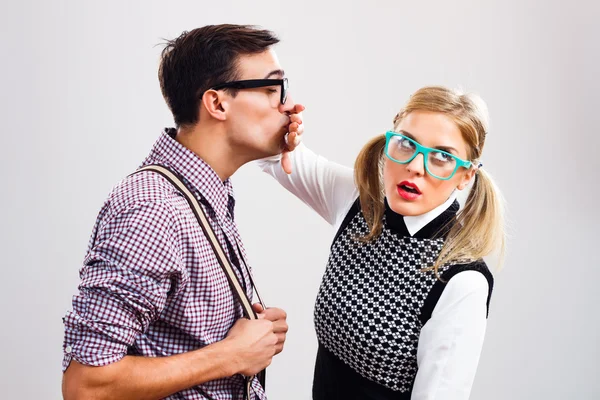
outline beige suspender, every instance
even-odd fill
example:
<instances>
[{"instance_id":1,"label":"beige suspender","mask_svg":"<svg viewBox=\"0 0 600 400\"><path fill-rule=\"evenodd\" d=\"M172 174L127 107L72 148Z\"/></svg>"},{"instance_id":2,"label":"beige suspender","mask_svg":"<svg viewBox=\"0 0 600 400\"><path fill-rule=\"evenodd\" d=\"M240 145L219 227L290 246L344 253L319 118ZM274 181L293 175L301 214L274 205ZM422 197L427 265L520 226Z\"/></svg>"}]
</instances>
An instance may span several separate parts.
<instances>
[{"instance_id":1,"label":"beige suspender","mask_svg":"<svg viewBox=\"0 0 600 400\"><path fill-rule=\"evenodd\" d=\"M135 172L152 171L158 173L164 177L178 189L184 196L187 200L199 223L210 243L229 281L233 291L242 306L245 316L250 319L255 319L259 318L252 308L252 304L242 286L231 264L218 240L217 236L212 228L204 211L197 200L185 185L175 174L165 167L158 165L148 165ZM245 398L250 400L250 390L252 377L246 377L245 388ZM255 286L249 270L248 274L251 280L252 285L263 307L266 308ZM264 389L264 371L258 376ZM243 256L238 245L240 261L244 263Z\"/></svg>"}]
</instances>

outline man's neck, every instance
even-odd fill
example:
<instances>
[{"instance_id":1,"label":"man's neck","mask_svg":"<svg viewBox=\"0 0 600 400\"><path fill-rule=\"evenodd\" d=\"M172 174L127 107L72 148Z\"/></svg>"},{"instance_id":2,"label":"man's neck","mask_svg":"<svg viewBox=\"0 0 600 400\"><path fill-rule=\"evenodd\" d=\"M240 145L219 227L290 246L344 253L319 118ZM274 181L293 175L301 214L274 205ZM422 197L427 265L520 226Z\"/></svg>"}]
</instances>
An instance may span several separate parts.
<instances>
[{"instance_id":1,"label":"man's neck","mask_svg":"<svg viewBox=\"0 0 600 400\"><path fill-rule=\"evenodd\" d=\"M214 170L223 182L232 176L241 166L247 162L239 150L232 147L228 140L228 135L219 127L206 127L198 125L188 128L178 128L175 140L196 154Z\"/></svg>"}]
</instances>

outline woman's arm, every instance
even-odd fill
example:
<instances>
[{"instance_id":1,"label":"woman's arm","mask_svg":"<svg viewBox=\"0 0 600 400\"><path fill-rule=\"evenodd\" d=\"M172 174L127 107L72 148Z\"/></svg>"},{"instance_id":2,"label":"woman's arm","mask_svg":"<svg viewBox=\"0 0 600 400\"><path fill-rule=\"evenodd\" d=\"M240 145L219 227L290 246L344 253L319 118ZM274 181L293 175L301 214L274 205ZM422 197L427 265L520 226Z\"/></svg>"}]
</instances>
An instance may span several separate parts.
<instances>
[{"instance_id":1,"label":"woman's arm","mask_svg":"<svg viewBox=\"0 0 600 400\"><path fill-rule=\"evenodd\" d=\"M314 210L333 226L339 225L357 197L358 192L354 183L353 171L352 169L330 161L323 157L316 154L301 144L289 155L292 166L292 173L288 175L282 168L280 162L280 156L275 156L257 161L261 169L276 179L280 184Z\"/></svg>"},{"instance_id":2,"label":"woman's arm","mask_svg":"<svg viewBox=\"0 0 600 400\"><path fill-rule=\"evenodd\" d=\"M478 364L486 330L487 315L488 282L482 274L476 271L464 271L450 279L435 307L430 319L421 330L417 354L418 370L411 398L413 400L468 400Z\"/></svg>"}]
</instances>

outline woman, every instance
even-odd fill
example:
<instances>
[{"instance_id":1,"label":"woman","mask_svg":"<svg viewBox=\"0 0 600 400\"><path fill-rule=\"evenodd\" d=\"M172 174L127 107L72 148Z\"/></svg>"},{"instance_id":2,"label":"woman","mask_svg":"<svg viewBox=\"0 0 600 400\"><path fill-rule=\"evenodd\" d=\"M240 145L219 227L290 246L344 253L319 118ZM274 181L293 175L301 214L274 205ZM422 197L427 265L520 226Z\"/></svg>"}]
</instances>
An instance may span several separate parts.
<instances>
[{"instance_id":1,"label":"woman","mask_svg":"<svg viewBox=\"0 0 600 400\"><path fill-rule=\"evenodd\" d=\"M313 387L313 399L468 399L483 343L493 278L482 258L498 248L504 250L504 234L500 194L480 162L488 126L485 104L476 95L466 95L441 87L426 87L417 91L394 119L394 129L371 140L361 151L353 171L316 155L301 145L290 155L293 171L289 176L279 168L275 158L261 160L261 167L333 225L337 231L316 303L314 314L319 345ZM459 211L457 192L465 189L472 182L472 187L463 209ZM293 115L290 132L300 132L301 116Z\"/></svg>"}]
</instances>

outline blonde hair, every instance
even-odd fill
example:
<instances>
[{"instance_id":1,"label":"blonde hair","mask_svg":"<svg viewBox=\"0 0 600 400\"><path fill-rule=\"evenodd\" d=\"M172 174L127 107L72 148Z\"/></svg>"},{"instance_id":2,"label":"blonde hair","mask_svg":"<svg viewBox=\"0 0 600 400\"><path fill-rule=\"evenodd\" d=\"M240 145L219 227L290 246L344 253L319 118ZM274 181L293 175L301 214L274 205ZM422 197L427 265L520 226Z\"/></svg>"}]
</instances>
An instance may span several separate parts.
<instances>
[{"instance_id":1,"label":"blonde hair","mask_svg":"<svg viewBox=\"0 0 600 400\"><path fill-rule=\"evenodd\" d=\"M463 209L459 211L453 221L441 251L434 265L429 267L439 276L438 271L440 267L453 263L463 263L478 260L498 249L500 266L503 260L505 245L504 216L503 199L491 176L483 169L479 169L476 173L471 189ZM468 157L477 167L482 153L488 128L488 118L487 107L481 98L474 94L466 94L440 86L423 87L412 95L406 105L395 117L393 121L395 130L405 116L414 111L426 111L442 113L452 118L460 130L468 148ZM384 210L383 166L385 142L385 135L380 135L369 141L362 149L355 163L355 179L359 192L362 212L371 231L361 240L370 241L378 237L382 230Z\"/></svg>"}]
</instances>

